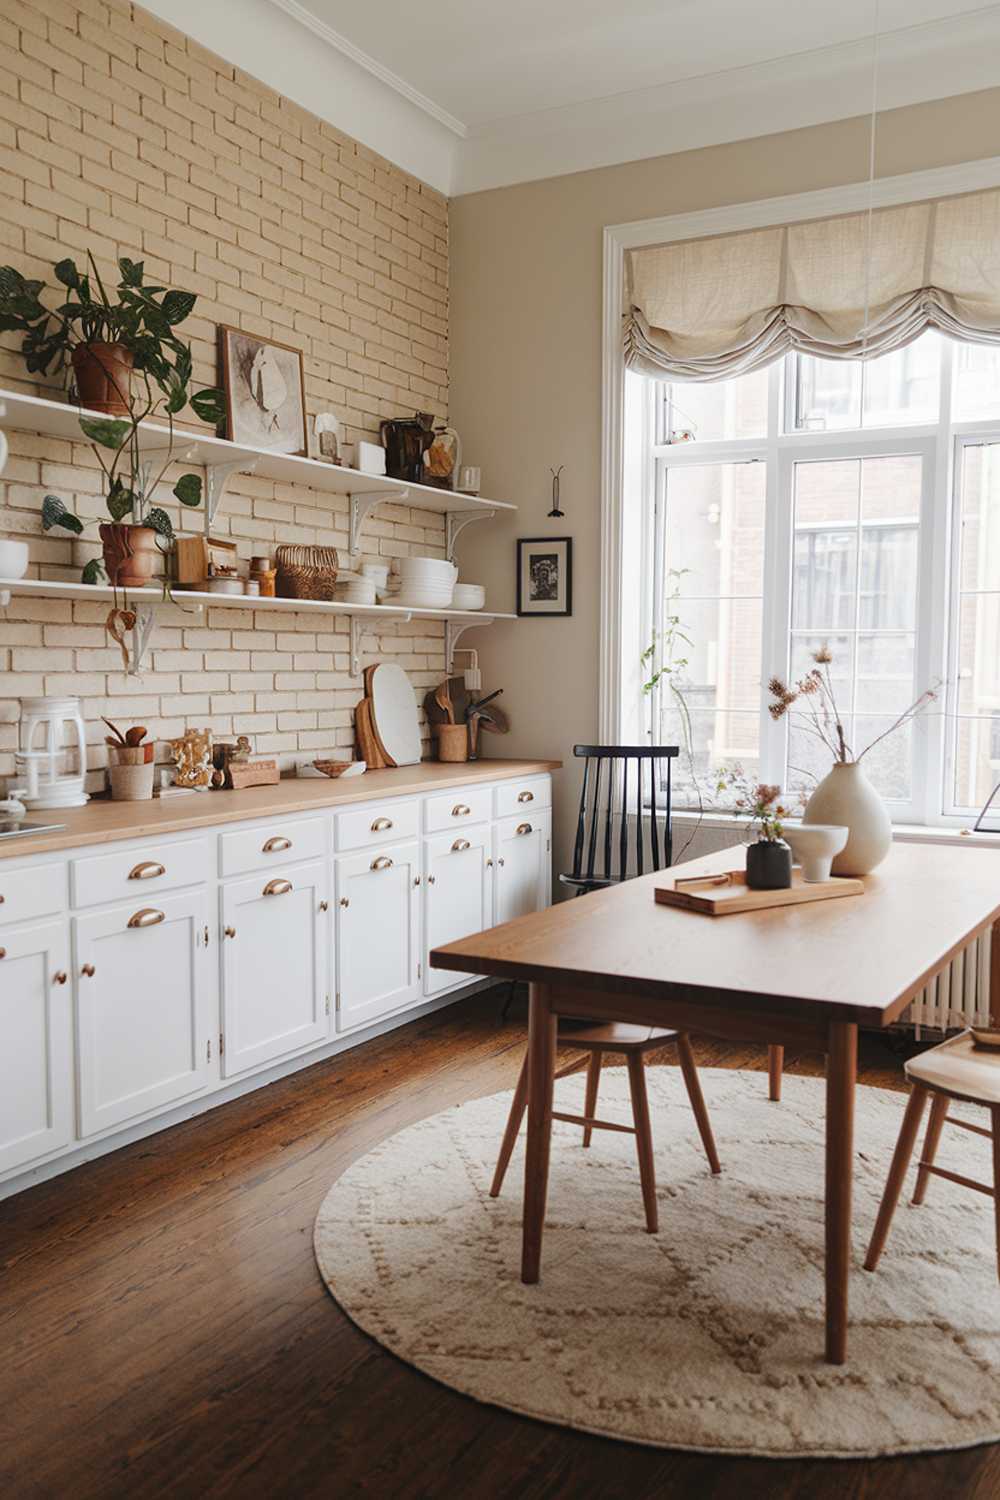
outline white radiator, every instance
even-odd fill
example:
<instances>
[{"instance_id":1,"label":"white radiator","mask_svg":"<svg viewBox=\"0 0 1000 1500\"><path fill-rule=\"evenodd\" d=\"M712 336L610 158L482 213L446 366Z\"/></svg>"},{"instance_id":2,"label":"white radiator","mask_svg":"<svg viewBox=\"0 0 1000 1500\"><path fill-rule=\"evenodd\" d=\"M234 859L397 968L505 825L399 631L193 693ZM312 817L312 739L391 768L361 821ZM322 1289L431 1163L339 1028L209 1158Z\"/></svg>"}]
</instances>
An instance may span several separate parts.
<instances>
[{"instance_id":1,"label":"white radiator","mask_svg":"<svg viewBox=\"0 0 1000 1500\"><path fill-rule=\"evenodd\" d=\"M988 931L958 954L949 965L920 994L900 1017L900 1024L915 1026L919 1035L920 1027L927 1027L943 1031L975 1025L989 1026L990 1019L990 932Z\"/></svg>"}]
</instances>

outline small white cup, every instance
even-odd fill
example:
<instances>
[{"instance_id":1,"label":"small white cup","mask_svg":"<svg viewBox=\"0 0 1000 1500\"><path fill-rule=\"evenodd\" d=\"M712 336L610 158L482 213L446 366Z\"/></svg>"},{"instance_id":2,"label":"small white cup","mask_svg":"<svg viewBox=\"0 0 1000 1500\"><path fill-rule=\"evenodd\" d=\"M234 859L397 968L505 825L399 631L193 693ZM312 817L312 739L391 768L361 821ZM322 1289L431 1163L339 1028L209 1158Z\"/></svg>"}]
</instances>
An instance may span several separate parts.
<instances>
[{"instance_id":1,"label":"small white cup","mask_svg":"<svg viewBox=\"0 0 1000 1500\"><path fill-rule=\"evenodd\" d=\"M849 832L847 826L815 824L788 825L784 824L782 836L792 849L795 862L801 866L806 884L830 880L832 860L846 845Z\"/></svg>"}]
</instances>

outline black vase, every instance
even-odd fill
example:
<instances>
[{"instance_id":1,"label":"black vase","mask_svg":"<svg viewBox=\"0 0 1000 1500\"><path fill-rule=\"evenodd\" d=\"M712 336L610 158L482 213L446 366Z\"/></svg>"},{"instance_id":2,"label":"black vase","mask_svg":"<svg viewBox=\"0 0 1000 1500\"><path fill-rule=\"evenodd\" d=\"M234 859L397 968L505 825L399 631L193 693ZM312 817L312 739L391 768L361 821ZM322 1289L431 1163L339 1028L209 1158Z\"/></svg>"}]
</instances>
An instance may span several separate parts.
<instances>
[{"instance_id":1,"label":"black vase","mask_svg":"<svg viewBox=\"0 0 1000 1500\"><path fill-rule=\"evenodd\" d=\"M790 888L792 879L792 855L790 847L782 841L769 841L761 840L748 846L746 858L746 883L749 888L757 890L774 890Z\"/></svg>"}]
</instances>

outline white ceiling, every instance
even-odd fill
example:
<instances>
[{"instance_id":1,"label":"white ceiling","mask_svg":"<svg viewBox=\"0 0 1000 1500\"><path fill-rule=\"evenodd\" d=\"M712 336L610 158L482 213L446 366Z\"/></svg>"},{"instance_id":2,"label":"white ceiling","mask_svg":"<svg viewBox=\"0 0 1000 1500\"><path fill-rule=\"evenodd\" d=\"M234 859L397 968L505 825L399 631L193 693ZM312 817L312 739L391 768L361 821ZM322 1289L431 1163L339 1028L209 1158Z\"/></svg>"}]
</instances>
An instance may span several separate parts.
<instances>
[{"instance_id":1,"label":"white ceiling","mask_svg":"<svg viewBox=\"0 0 1000 1500\"><path fill-rule=\"evenodd\" d=\"M439 190L457 194L599 167L865 114L872 108L873 28L878 27L878 104L885 109L1000 85L1000 2L984 5L964 0L211 0L142 0L145 7Z\"/></svg>"}]
</instances>

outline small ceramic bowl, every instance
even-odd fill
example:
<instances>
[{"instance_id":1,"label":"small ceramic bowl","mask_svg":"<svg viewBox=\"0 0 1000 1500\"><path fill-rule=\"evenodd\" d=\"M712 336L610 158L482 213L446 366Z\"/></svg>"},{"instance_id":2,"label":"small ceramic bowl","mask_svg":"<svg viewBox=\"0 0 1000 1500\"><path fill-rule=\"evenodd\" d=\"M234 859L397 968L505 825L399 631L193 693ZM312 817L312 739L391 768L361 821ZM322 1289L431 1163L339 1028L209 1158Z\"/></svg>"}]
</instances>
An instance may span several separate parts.
<instances>
[{"instance_id":1,"label":"small ceramic bowl","mask_svg":"<svg viewBox=\"0 0 1000 1500\"><path fill-rule=\"evenodd\" d=\"M838 825L802 824L789 826L785 824L782 836L791 848L795 862L801 866L804 880L809 884L830 879L832 859L846 846L849 831L847 827Z\"/></svg>"}]
</instances>

